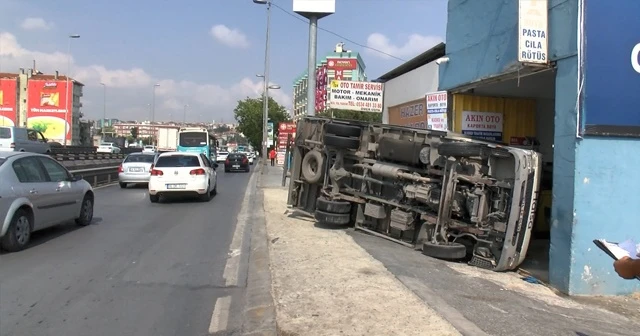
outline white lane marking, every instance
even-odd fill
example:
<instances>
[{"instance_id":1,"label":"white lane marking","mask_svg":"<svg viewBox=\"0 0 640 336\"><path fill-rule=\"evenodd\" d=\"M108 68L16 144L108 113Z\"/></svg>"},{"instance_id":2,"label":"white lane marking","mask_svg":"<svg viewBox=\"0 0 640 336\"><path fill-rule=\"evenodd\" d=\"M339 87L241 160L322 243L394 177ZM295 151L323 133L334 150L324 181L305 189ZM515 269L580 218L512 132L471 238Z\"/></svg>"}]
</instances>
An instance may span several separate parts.
<instances>
[{"instance_id":1,"label":"white lane marking","mask_svg":"<svg viewBox=\"0 0 640 336\"><path fill-rule=\"evenodd\" d=\"M231 296L225 296L217 299L215 305L212 315L208 331L211 334L221 331L226 330L228 322L229 317L229 313L231 302Z\"/></svg>"},{"instance_id":2,"label":"white lane marking","mask_svg":"<svg viewBox=\"0 0 640 336\"><path fill-rule=\"evenodd\" d=\"M233 237L229 249L227 262L223 273L223 277L225 280L225 286L229 287L232 286L238 286L239 268L242 255L242 250L245 228L249 218L250 209L249 208L249 199L251 195L252 186L257 175L253 173L247 185L241 208L238 214L237 221Z\"/></svg>"}]
</instances>

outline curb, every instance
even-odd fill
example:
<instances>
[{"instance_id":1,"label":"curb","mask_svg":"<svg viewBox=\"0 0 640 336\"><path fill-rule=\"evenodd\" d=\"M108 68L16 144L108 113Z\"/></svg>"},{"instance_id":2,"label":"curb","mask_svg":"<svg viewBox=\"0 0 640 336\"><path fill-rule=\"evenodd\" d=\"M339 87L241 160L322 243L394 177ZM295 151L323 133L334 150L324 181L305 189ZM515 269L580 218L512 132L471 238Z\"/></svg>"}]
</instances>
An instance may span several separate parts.
<instances>
[{"instance_id":1,"label":"curb","mask_svg":"<svg viewBox=\"0 0 640 336\"><path fill-rule=\"evenodd\" d=\"M251 233L250 251L246 292L246 305L245 305L243 329L245 335L256 335L273 336L278 335L276 325L276 311L271 289L272 282L271 279L268 239L266 229L266 220L263 203L263 194L261 190L256 190L254 202L262 209L262 212L258 211L254 218ZM257 174L256 185L250 187L258 189L261 184L261 175L263 165L260 165Z\"/></svg>"}]
</instances>

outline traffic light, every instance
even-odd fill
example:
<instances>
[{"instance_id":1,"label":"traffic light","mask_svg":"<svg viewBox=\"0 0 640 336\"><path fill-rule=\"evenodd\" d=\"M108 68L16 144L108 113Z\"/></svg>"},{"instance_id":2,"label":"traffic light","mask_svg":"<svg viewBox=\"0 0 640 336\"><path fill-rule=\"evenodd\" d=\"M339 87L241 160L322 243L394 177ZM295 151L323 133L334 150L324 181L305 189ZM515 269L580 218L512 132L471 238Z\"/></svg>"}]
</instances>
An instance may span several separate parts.
<instances>
[{"instance_id":1,"label":"traffic light","mask_svg":"<svg viewBox=\"0 0 640 336\"><path fill-rule=\"evenodd\" d=\"M137 139L139 134L139 130L138 127L132 127L130 131L131 135L134 139Z\"/></svg>"}]
</instances>

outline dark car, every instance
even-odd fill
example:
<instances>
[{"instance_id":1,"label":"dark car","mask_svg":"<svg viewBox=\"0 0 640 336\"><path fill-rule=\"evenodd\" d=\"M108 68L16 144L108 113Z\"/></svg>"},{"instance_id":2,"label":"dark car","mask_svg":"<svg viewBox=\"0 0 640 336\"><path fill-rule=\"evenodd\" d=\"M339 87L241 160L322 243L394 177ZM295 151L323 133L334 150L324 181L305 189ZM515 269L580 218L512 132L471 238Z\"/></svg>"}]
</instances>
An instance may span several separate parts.
<instances>
[{"instance_id":1,"label":"dark car","mask_svg":"<svg viewBox=\"0 0 640 336\"><path fill-rule=\"evenodd\" d=\"M241 171L248 172L250 171L250 167L248 158L245 154L241 153L230 153L226 158L224 166L225 172L236 171Z\"/></svg>"}]
</instances>

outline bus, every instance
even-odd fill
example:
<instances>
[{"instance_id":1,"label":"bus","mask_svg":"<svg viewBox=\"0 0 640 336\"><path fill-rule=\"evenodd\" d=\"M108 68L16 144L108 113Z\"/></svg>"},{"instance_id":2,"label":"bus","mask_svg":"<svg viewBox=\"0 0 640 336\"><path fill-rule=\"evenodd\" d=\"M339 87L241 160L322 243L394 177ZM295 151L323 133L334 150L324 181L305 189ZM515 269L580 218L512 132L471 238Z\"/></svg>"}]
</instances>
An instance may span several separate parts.
<instances>
[{"instance_id":1,"label":"bus","mask_svg":"<svg viewBox=\"0 0 640 336\"><path fill-rule=\"evenodd\" d=\"M212 160L216 160L217 150L217 141L213 133L205 128L190 127L192 128L180 128L178 132L178 141L177 152L194 152L203 153Z\"/></svg>"}]
</instances>

